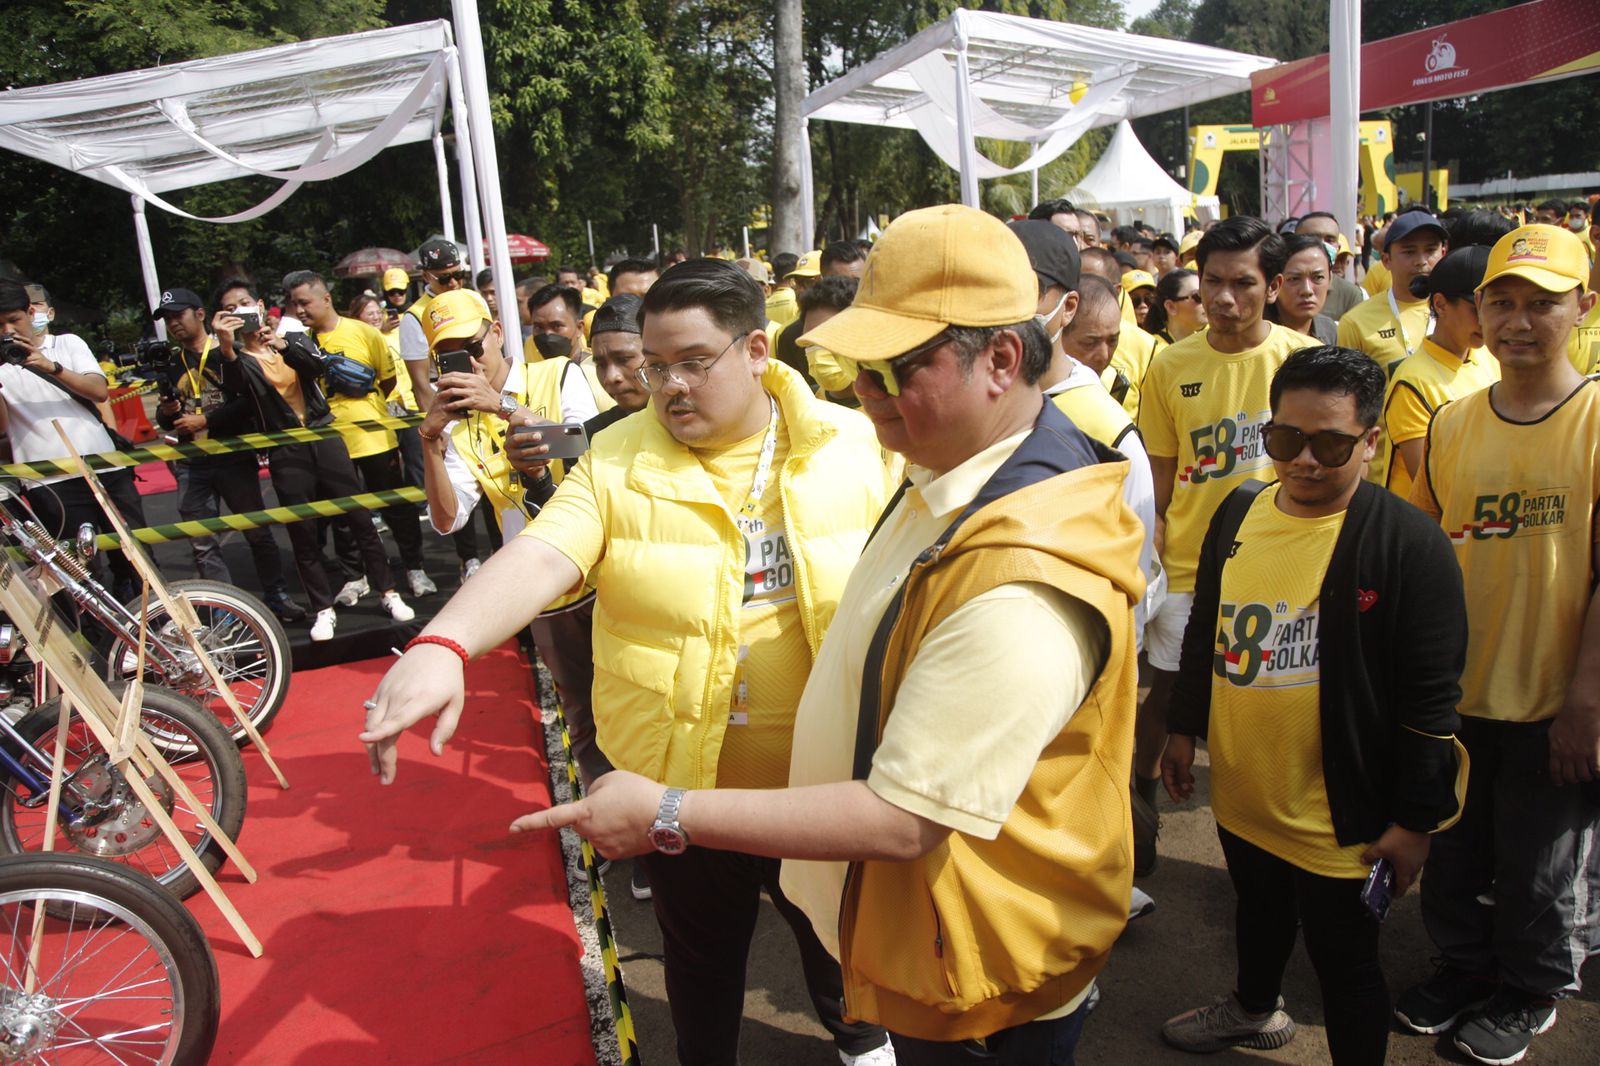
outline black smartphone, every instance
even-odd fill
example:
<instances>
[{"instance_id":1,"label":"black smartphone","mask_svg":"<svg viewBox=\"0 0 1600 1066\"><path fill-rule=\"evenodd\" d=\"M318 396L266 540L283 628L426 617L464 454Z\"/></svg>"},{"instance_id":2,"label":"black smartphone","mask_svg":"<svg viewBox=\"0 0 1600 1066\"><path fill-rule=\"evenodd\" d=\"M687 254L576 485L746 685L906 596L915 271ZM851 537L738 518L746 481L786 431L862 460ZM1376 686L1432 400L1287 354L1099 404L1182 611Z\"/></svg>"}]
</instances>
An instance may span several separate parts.
<instances>
[{"instance_id":1,"label":"black smartphone","mask_svg":"<svg viewBox=\"0 0 1600 1066\"><path fill-rule=\"evenodd\" d=\"M1385 920L1392 904L1395 884L1395 872L1392 864L1388 859L1381 858L1374 864L1361 892L1361 900L1373 916L1380 922Z\"/></svg>"},{"instance_id":2,"label":"black smartphone","mask_svg":"<svg viewBox=\"0 0 1600 1066\"><path fill-rule=\"evenodd\" d=\"M259 311L250 311L240 310L233 313L241 320L240 333L252 334L260 330L262 321Z\"/></svg>"},{"instance_id":3,"label":"black smartphone","mask_svg":"<svg viewBox=\"0 0 1600 1066\"><path fill-rule=\"evenodd\" d=\"M474 373L470 354L464 350L457 349L438 352L438 360L439 372L441 376L451 373Z\"/></svg>"},{"instance_id":4,"label":"black smartphone","mask_svg":"<svg viewBox=\"0 0 1600 1066\"><path fill-rule=\"evenodd\" d=\"M555 424L544 423L532 425L520 425L513 428L513 434L520 435L536 431L541 435L542 443L551 449L541 458L548 459L575 459L586 453L589 443L584 426L577 424Z\"/></svg>"}]
</instances>

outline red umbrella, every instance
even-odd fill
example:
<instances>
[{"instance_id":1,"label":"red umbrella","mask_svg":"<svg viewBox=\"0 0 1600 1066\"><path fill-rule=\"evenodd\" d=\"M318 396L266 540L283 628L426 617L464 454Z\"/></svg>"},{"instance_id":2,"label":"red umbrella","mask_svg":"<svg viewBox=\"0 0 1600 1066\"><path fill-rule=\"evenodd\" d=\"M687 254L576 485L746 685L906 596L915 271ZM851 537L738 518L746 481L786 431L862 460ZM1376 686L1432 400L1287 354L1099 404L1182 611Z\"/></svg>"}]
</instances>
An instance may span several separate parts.
<instances>
[{"instance_id":1,"label":"red umbrella","mask_svg":"<svg viewBox=\"0 0 1600 1066\"><path fill-rule=\"evenodd\" d=\"M396 249L379 247L367 247L351 253L339 261L333 272L335 277L347 278L379 275L388 269L399 268L414 274L418 269L418 263L412 255Z\"/></svg>"},{"instance_id":2,"label":"red umbrella","mask_svg":"<svg viewBox=\"0 0 1600 1066\"><path fill-rule=\"evenodd\" d=\"M543 260L550 258L550 248L535 238L520 234L508 234L507 239L509 257L512 263L525 263ZM489 255L488 242L485 240L484 249L486 259Z\"/></svg>"}]
</instances>

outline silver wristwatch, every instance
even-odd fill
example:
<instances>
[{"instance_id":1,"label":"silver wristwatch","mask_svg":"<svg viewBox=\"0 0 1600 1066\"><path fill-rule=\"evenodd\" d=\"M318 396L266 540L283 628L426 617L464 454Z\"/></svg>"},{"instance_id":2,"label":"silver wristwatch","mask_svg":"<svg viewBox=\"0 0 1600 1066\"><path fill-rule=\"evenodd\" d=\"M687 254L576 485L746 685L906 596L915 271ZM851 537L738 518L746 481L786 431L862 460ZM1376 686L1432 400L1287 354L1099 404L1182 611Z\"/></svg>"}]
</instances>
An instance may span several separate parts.
<instances>
[{"instance_id":1,"label":"silver wristwatch","mask_svg":"<svg viewBox=\"0 0 1600 1066\"><path fill-rule=\"evenodd\" d=\"M678 855L683 853L690 844L689 834L679 823L679 810L686 790L678 788L668 788L661 799L656 819L646 835L657 851L669 855Z\"/></svg>"},{"instance_id":2,"label":"silver wristwatch","mask_svg":"<svg viewBox=\"0 0 1600 1066\"><path fill-rule=\"evenodd\" d=\"M512 395L508 394L501 394L498 413L502 419L509 420L514 414L520 406Z\"/></svg>"}]
</instances>

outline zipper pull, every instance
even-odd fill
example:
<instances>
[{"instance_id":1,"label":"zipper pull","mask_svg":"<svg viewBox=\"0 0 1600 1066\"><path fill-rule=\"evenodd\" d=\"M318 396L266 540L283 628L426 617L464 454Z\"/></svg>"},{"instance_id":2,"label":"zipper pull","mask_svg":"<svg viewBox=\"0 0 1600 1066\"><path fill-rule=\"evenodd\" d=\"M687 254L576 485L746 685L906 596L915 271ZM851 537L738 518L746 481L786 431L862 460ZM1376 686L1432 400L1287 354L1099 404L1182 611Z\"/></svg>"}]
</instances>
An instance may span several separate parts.
<instances>
[{"instance_id":1,"label":"zipper pull","mask_svg":"<svg viewBox=\"0 0 1600 1066\"><path fill-rule=\"evenodd\" d=\"M936 957L941 958L943 957L943 945L942 934L936 934L934 944Z\"/></svg>"}]
</instances>

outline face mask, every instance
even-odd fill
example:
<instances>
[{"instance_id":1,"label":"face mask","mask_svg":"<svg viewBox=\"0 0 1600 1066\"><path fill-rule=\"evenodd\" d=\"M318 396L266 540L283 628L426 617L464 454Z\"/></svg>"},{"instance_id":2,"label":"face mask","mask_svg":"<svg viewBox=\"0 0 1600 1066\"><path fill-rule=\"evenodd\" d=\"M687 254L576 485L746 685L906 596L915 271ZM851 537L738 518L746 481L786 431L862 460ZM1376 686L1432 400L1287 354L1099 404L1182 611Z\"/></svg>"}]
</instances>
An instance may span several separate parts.
<instances>
[{"instance_id":1,"label":"face mask","mask_svg":"<svg viewBox=\"0 0 1600 1066\"><path fill-rule=\"evenodd\" d=\"M1569 230L1580 231L1586 228L1587 222L1582 216L1573 216L1568 219Z\"/></svg>"},{"instance_id":2,"label":"face mask","mask_svg":"<svg viewBox=\"0 0 1600 1066\"><path fill-rule=\"evenodd\" d=\"M535 347L545 359L570 356L572 349L572 339L564 335L553 333L540 333L533 336Z\"/></svg>"},{"instance_id":3,"label":"face mask","mask_svg":"<svg viewBox=\"0 0 1600 1066\"><path fill-rule=\"evenodd\" d=\"M50 324L50 318L47 312L41 311L33 313L31 321L31 326L33 331L36 336L41 336L46 333Z\"/></svg>"},{"instance_id":4,"label":"face mask","mask_svg":"<svg viewBox=\"0 0 1600 1066\"><path fill-rule=\"evenodd\" d=\"M1062 297L1051 311L1046 314L1034 316L1034 320L1042 330L1048 329L1048 323L1062 311L1068 294L1064 293ZM1048 343L1053 347L1064 330L1064 325L1048 336Z\"/></svg>"}]
</instances>

